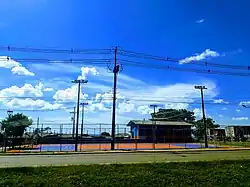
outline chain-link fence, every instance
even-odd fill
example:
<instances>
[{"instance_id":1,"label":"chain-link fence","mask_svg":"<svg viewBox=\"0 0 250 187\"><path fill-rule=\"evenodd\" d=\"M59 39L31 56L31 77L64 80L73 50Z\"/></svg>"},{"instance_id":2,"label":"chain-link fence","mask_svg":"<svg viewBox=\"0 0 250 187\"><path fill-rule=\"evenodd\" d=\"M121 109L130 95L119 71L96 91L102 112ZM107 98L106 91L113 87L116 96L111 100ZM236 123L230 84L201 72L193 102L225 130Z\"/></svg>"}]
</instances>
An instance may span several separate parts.
<instances>
[{"instance_id":1,"label":"chain-link fence","mask_svg":"<svg viewBox=\"0 0 250 187\"><path fill-rule=\"evenodd\" d=\"M76 136L76 131L73 132L73 125L69 123L67 124L51 124L45 123L39 125L30 127L27 129L22 137L11 137L3 136L1 139L1 148L2 152L61 152L84 151L102 151L111 149L111 124L85 124L82 129L78 128L78 136ZM199 149L205 147L204 137L198 137L193 136L191 131L186 129L178 129L174 128L167 132L160 130L156 131L152 128L145 129L143 133L135 135L126 124L116 124L115 145L115 150L133 150L176 149ZM214 148L243 147L250 147L250 143L248 138L230 138L223 136L208 136L208 144L209 148Z\"/></svg>"}]
</instances>

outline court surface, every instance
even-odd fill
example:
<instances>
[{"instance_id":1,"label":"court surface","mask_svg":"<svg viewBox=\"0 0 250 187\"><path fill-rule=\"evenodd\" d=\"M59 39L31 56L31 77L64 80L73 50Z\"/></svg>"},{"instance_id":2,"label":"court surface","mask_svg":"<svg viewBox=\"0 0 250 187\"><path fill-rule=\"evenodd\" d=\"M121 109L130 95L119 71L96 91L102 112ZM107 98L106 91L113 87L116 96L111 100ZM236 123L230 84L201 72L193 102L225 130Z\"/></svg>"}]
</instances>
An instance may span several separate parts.
<instances>
[{"instance_id":1,"label":"court surface","mask_svg":"<svg viewBox=\"0 0 250 187\"><path fill-rule=\"evenodd\" d=\"M115 149L118 150L151 150L156 149L160 150L169 149L179 149L183 148L192 149L204 148L204 144L194 143L159 143L155 144L151 143L136 143L138 144L132 143L119 143L115 144ZM43 145L39 145L33 146L33 149L21 150L24 151L42 151L40 152L49 151L54 151L58 152L59 151L63 152L68 151L74 151L75 149L75 145L73 144L41 144ZM110 144L79 144L78 147L78 151L87 151L106 150L110 150L111 148ZM217 146L213 145L209 145L210 148L214 148ZM10 151L15 153L15 150Z\"/></svg>"},{"instance_id":2,"label":"court surface","mask_svg":"<svg viewBox=\"0 0 250 187\"><path fill-rule=\"evenodd\" d=\"M36 166L59 166L68 165L91 164L114 164L121 163L125 164L132 163L137 163L160 162L175 162L198 161L202 161L225 160L233 160L250 159L250 151L248 150L240 151L203 151L177 152L166 152L158 153L160 152L150 153L125 153L127 152L119 153L102 153L80 154L58 155L30 155L0 156L0 167L13 167Z\"/></svg>"}]
</instances>

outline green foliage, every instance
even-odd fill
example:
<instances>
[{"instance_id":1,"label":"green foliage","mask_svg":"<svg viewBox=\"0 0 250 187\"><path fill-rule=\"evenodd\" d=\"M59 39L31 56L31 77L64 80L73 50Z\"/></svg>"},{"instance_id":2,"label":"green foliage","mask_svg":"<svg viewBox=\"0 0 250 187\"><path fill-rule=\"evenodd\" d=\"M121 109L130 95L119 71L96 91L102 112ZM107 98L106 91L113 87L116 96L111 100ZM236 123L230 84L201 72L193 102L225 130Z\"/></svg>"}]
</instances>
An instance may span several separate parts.
<instances>
[{"instance_id":1,"label":"green foliage","mask_svg":"<svg viewBox=\"0 0 250 187\"><path fill-rule=\"evenodd\" d=\"M31 125L32 125L32 120L28 119L28 117L21 113L16 113L18 114L11 115L9 116L5 119L1 121L1 130L3 130L5 129L6 136L12 136L16 137L21 136L24 134L25 129Z\"/></svg>"},{"instance_id":2,"label":"green foliage","mask_svg":"<svg viewBox=\"0 0 250 187\"><path fill-rule=\"evenodd\" d=\"M157 118L157 120L168 121L178 121L182 122L184 121L190 123L194 123L195 119L194 112L189 111L185 109L178 109L180 110L174 109L159 109L159 111L154 114L154 113L151 114L152 118Z\"/></svg>"},{"instance_id":3,"label":"green foliage","mask_svg":"<svg viewBox=\"0 0 250 187\"><path fill-rule=\"evenodd\" d=\"M101 136L110 137L111 136L110 133L106 132L102 132L101 135Z\"/></svg>"},{"instance_id":4,"label":"green foliage","mask_svg":"<svg viewBox=\"0 0 250 187\"><path fill-rule=\"evenodd\" d=\"M205 134L205 129L203 119L199 120L194 123L194 125L196 129L196 136L200 138L204 136ZM207 129L212 129L220 127L219 125L215 123L215 121L211 118L206 118L206 123Z\"/></svg>"},{"instance_id":5,"label":"green foliage","mask_svg":"<svg viewBox=\"0 0 250 187\"><path fill-rule=\"evenodd\" d=\"M118 165L93 165L75 166L53 167L42 167L8 168L4 168L0 169L0 186L23 186L27 187L34 186L84 186L150 186L206 186L210 187L219 186L249 186L250 182L250 160L245 160L243 161L227 161L205 162L191 162L169 163L136 164Z\"/></svg>"}]
</instances>

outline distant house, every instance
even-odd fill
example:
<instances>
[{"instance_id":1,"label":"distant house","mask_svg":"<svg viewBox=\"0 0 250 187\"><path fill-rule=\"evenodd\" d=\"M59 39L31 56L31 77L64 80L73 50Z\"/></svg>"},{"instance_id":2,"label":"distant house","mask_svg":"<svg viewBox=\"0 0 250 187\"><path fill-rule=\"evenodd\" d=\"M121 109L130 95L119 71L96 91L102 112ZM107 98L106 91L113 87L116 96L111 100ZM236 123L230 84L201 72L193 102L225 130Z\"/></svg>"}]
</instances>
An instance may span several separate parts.
<instances>
[{"instance_id":1,"label":"distant house","mask_svg":"<svg viewBox=\"0 0 250 187\"><path fill-rule=\"evenodd\" d=\"M250 126L229 126L225 127L225 132L227 137L236 138L234 137L238 138L242 138L244 137L246 138L250 137Z\"/></svg>"},{"instance_id":2,"label":"distant house","mask_svg":"<svg viewBox=\"0 0 250 187\"><path fill-rule=\"evenodd\" d=\"M217 128L213 129L208 129L207 132L208 137L211 139L223 140L225 138L226 134L225 129L221 128Z\"/></svg>"},{"instance_id":3,"label":"distant house","mask_svg":"<svg viewBox=\"0 0 250 187\"><path fill-rule=\"evenodd\" d=\"M137 139L142 139L148 142L156 141L157 142L188 142L192 140L191 132L191 128L192 124L184 122L168 121L161 121L141 120L131 120L126 126L130 126L131 134L132 138Z\"/></svg>"}]
</instances>

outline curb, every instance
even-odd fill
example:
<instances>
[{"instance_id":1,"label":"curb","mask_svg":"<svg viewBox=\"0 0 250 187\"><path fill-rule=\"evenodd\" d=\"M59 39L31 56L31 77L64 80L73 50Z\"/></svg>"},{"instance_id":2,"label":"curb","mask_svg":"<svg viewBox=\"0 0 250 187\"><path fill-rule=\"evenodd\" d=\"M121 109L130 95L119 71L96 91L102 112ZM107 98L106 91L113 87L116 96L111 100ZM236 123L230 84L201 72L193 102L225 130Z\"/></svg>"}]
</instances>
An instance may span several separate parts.
<instances>
[{"instance_id":1,"label":"curb","mask_svg":"<svg viewBox=\"0 0 250 187\"><path fill-rule=\"evenodd\" d=\"M41 152L35 153L37 152L31 153L30 152L24 153L0 153L0 156L15 156L42 155L46 156L47 155L76 155L82 154L80 155L89 154L117 154L122 153L126 154L135 153L177 153L200 152L206 152L229 151L237 151L250 150L250 148L211 148L207 149L180 149L162 150L140 150L122 151L100 151L82 152Z\"/></svg>"}]
</instances>

